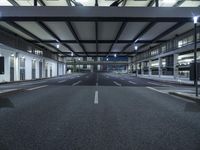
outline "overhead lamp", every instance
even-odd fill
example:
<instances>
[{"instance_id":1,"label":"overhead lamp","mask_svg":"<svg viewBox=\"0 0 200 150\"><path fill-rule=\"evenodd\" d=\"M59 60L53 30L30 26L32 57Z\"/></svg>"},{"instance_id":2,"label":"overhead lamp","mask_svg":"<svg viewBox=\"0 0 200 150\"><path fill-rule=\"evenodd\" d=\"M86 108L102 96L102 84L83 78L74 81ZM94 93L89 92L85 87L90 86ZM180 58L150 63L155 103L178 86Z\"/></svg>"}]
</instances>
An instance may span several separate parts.
<instances>
[{"instance_id":1,"label":"overhead lamp","mask_svg":"<svg viewBox=\"0 0 200 150\"><path fill-rule=\"evenodd\" d=\"M73 51L72 53L71 51L71 57L75 56L74 55Z\"/></svg>"},{"instance_id":2,"label":"overhead lamp","mask_svg":"<svg viewBox=\"0 0 200 150\"><path fill-rule=\"evenodd\" d=\"M14 57L16 55L13 53L12 52L11 57Z\"/></svg>"},{"instance_id":3,"label":"overhead lamp","mask_svg":"<svg viewBox=\"0 0 200 150\"><path fill-rule=\"evenodd\" d=\"M60 45L58 44L55 46L58 48L60 48Z\"/></svg>"},{"instance_id":4,"label":"overhead lamp","mask_svg":"<svg viewBox=\"0 0 200 150\"><path fill-rule=\"evenodd\" d=\"M80 58L77 59L80 61Z\"/></svg>"},{"instance_id":5,"label":"overhead lamp","mask_svg":"<svg viewBox=\"0 0 200 150\"><path fill-rule=\"evenodd\" d=\"M138 50L138 46L136 44L134 47L135 50Z\"/></svg>"},{"instance_id":6,"label":"overhead lamp","mask_svg":"<svg viewBox=\"0 0 200 150\"><path fill-rule=\"evenodd\" d=\"M166 4L172 4L177 2L177 0L163 0L162 2Z\"/></svg>"},{"instance_id":7,"label":"overhead lamp","mask_svg":"<svg viewBox=\"0 0 200 150\"><path fill-rule=\"evenodd\" d=\"M198 22L198 16L194 16L193 19L194 24L197 24Z\"/></svg>"},{"instance_id":8,"label":"overhead lamp","mask_svg":"<svg viewBox=\"0 0 200 150\"><path fill-rule=\"evenodd\" d=\"M25 59L24 55L23 57L22 55L22 59Z\"/></svg>"},{"instance_id":9,"label":"overhead lamp","mask_svg":"<svg viewBox=\"0 0 200 150\"><path fill-rule=\"evenodd\" d=\"M115 59L117 56L117 54L114 54Z\"/></svg>"},{"instance_id":10,"label":"overhead lamp","mask_svg":"<svg viewBox=\"0 0 200 150\"><path fill-rule=\"evenodd\" d=\"M107 62L109 59L110 58L106 58Z\"/></svg>"}]
</instances>

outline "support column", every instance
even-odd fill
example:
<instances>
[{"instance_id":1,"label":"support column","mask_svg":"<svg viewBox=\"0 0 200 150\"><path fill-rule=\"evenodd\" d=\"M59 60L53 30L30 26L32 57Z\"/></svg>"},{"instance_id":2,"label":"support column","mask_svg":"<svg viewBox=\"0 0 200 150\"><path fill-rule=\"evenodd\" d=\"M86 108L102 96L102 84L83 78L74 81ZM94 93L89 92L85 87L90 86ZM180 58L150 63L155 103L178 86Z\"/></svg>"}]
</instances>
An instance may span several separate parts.
<instances>
[{"instance_id":1,"label":"support column","mask_svg":"<svg viewBox=\"0 0 200 150\"><path fill-rule=\"evenodd\" d=\"M144 62L141 62L141 74L143 77L144 73Z\"/></svg>"},{"instance_id":2,"label":"support column","mask_svg":"<svg viewBox=\"0 0 200 150\"><path fill-rule=\"evenodd\" d=\"M159 79L161 77L162 73L162 58L160 58L158 59L159 63L158 69Z\"/></svg>"},{"instance_id":3,"label":"support column","mask_svg":"<svg viewBox=\"0 0 200 150\"><path fill-rule=\"evenodd\" d=\"M173 57L173 71L174 79L177 79L178 77L178 69L176 65L177 65L178 61L178 54L174 54Z\"/></svg>"},{"instance_id":4,"label":"support column","mask_svg":"<svg viewBox=\"0 0 200 150\"><path fill-rule=\"evenodd\" d=\"M153 75L152 74L151 69L151 60L149 60L149 64L148 69L149 76Z\"/></svg>"}]
</instances>

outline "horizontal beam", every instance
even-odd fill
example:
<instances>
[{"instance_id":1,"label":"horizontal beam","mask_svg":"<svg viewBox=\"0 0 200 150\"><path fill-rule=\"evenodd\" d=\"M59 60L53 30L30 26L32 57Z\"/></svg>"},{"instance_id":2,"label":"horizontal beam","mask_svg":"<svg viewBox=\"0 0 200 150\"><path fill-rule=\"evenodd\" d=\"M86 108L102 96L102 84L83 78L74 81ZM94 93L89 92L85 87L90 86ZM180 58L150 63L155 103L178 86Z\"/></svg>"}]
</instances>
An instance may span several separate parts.
<instances>
[{"instance_id":1,"label":"horizontal beam","mask_svg":"<svg viewBox=\"0 0 200 150\"><path fill-rule=\"evenodd\" d=\"M154 42L151 40L138 40L137 43L163 43L168 41L165 40L159 40ZM87 44L96 44L96 40L80 40L80 43ZM98 44L100 44L109 43L107 44L113 43L116 41L114 40L97 40ZM77 41L75 40L61 40L60 43L76 44L77 44ZM125 44L130 43L133 41L131 40L119 40L115 42L118 44ZM41 43L59 43L55 40L41 40ZM28 40L29 42L34 43L39 43L38 41L34 40Z\"/></svg>"},{"instance_id":2,"label":"horizontal beam","mask_svg":"<svg viewBox=\"0 0 200 150\"><path fill-rule=\"evenodd\" d=\"M16 7L0 6L1 14L0 20L3 21L111 21L116 22L114 21L135 22L192 22L192 16L200 14L200 9L197 7L193 8L189 7L185 8L186 7L161 7L163 8L157 7L158 8L152 7L141 7L137 8L127 7L98 7L66 7L58 6L38 7L26 6Z\"/></svg>"},{"instance_id":3,"label":"horizontal beam","mask_svg":"<svg viewBox=\"0 0 200 150\"><path fill-rule=\"evenodd\" d=\"M127 61L79 61L73 62L75 61L69 61L71 62L66 62L67 65L87 65L85 64L90 65L103 64L101 65L106 64L116 64L127 65L130 63Z\"/></svg>"}]
</instances>

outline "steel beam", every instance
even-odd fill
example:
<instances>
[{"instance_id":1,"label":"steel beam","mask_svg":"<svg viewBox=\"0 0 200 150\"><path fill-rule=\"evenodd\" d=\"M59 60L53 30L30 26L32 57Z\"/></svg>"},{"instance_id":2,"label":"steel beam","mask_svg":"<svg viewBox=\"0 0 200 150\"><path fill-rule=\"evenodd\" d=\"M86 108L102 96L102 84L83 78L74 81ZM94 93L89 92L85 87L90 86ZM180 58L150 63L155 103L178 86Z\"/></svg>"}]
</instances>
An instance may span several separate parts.
<instances>
[{"instance_id":1,"label":"steel beam","mask_svg":"<svg viewBox=\"0 0 200 150\"><path fill-rule=\"evenodd\" d=\"M142 29L142 31L137 34L132 40L131 43L130 43L123 47L121 51L123 52L124 51L134 43L137 41L138 44L138 41L136 40L140 39L138 38L142 36L152 28L156 23L154 22L151 23L149 23L146 27Z\"/></svg>"},{"instance_id":2,"label":"steel beam","mask_svg":"<svg viewBox=\"0 0 200 150\"><path fill-rule=\"evenodd\" d=\"M182 26L186 24L184 23L177 23L171 27L160 34L153 39L152 40L153 43L156 41L161 39L166 36L172 32L176 30ZM150 44L144 44L146 45L141 45L143 46L139 47L138 51L143 48L149 45Z\"/></svg>"},{"instance_id":3,"label":"steel beam","mask_svg":"<svg viewBox=\"0 0 200 150\"><path fill-rule=\"evenodd\" d=\"M49 34L54 38L56 39L57 43L61 43L64 47L68 49L76 55L76 53L70 46L65 43L62 43L61 39L50 29L42 22L38 22L38 25Z\"/></svg>"},{"instance_id":4,"label":"steel beam","mask_svg":"<svg viewBox=\"0 0 200 150\"><path fill-rule=\"evenodd\" d=\"M57 6L51 7L52 6L44 7L22 7L24 6L18 7L10 7L0 6L1 14L0 21L105 21L120 22L118 21L125 22L192 22L192 16L191 11L194 14L200 14L200 10L198 7L192 8L170 7L164 8L157 7L159 8L151 7L140 8L118 7L114 7L110 8L106 7L81 7L81 9L78 7L55 7Z\"/></svg>"},{"instance_id":5,"label":"steel beam","mask_svg":"<svg viewBox=\"0 0 200 150\"><path fill-rule=\"evenodd\" d=\"M110 44L111 42L111 44L115 42L115 40L96 40L98 41L94 40L81 40L78 42L85 44L94 44L98 43L99 46L99 44L103 44L107 43ZM61 40L60 43L76 44L78 44L76 40ZM123 44L128 44L133 42L133 40L117 40L116 43ZM41 40L43 44L44 43L58 43L58 41L54 40ZM137 43L153 43L153 41L151 40L137 40ZM167 41L165 40L157 40L159 41L155 41L155 43L163 43ZM30 42L35 43L39 43L35 40L27 40Z\"/></svg>"},{"instance_id":6,"label":"steel beam","mask_svg":"<svg viewBox=\"0 0 200 150\"><path fill-rule=\"evenodd\" d=\"M81 43L80 42L79 38L75 30L70 22L66 22L66 24L70 30L72 34L76 40L76 41L82 49L87 56L87 52L83 44Z\"/></svg>"},{"instance_id":7,"label":"steel beam","mask_svg":"<svg viewBox=\"0 0 200 150\"><path fill-rule=\"evenodd\" d=\"M184 0L178 0L177 3L172 7L178 7L186 1Z\"/></svg>"},{"instance_id":8,"label":"steel beam","mask_svg":"<svg viewBox=\"0 0 200 150\"><path fill-rule=\"evenodd\" d=\"M21 6L14 0L7 0L14 6Z\"/></svg>"},{"instance_id":9,"label":"steel beam","mask_svg":"<svg viewBox=\"0 0 200 150\"><path fill-rule=\"evenodd\" d=\"M118 40L125 28L127 24L127 22L123 22L120 27L114 41L111 45L108 51L108 56L109 54L112 50L113 47L115 43L117 43Z\"/></svg>"},{"instance_id":10,"label":"steel beam","mask_svg":"<svg viewBox=\"0 0 200 150\"><path fill-rule=\"evenodd\" d=\"M98 22L95 22L95 37L96 41L95 39L96 47L96 52L98 56L99 47L98 38ZM80 41L79 40L79 42L80 42Z\"/></svg>"},{"instance_id":11,"label":"steel beam","mask_svg":"<svg viewBox=\"0 0 200 150\"><path fill-rule=\"evenodd\" d=\"M42 43L42 40L27 30L16 23L12 22L8 22L6 23L20 31L21 32L29 36L40 43ZM54 49L59 53L62 54L62 52L60 50L53 46L49 44L45 44L45 45Z\"/></svg>"}]
</instances>

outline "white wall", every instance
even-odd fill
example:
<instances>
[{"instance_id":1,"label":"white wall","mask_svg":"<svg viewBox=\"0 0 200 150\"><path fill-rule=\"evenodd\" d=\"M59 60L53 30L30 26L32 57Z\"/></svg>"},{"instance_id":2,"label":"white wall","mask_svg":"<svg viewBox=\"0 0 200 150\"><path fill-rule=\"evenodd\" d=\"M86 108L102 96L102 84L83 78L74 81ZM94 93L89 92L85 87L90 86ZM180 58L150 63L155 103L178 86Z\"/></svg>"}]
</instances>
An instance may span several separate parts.
<instances>
[{"instance_id":1,"label":"white wall","mask_svg":"<svg viewBox=\"0 0 200 150\"><path fill-rule=\"evenodd\" d=\"M13 56L10 55L14 55L14 76L14 81L19 81L20 79L20 70L19 65L20 58L24 57L25 61L25 80L31 80L32 78L32 60L35 60L36 64L36 79L40 78L39 77L39 61L43 61L42 74L43 79L45 76L45 63L48 63L48 77L50 77L50 66L52 66L52 77L58 76L57 75L57 61L52 59L39 56L22 51L10 48L3 45L0 45L0 56L4 56L4 67L5 71L4 74L0 75L0 82L9 82L10 80L10 58L13 57ZM59 75L64 75L65 73L66 66L65 63L60 63L59 61L59 67L58 69Z\"/></svg>"}]
</instances>

